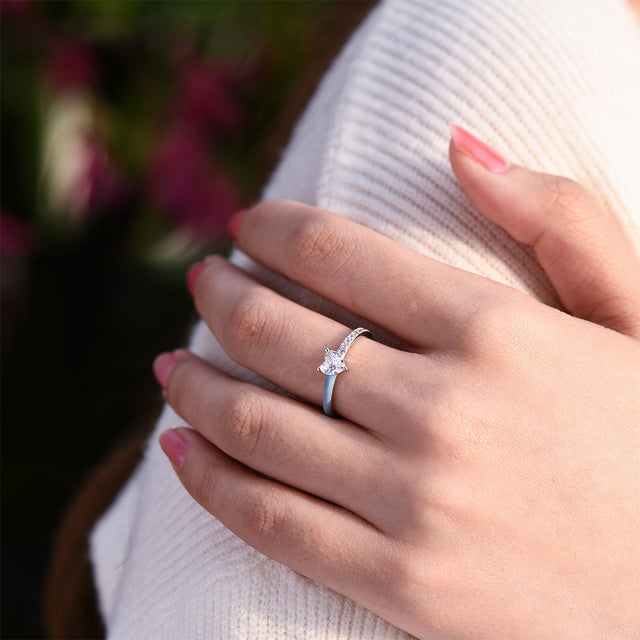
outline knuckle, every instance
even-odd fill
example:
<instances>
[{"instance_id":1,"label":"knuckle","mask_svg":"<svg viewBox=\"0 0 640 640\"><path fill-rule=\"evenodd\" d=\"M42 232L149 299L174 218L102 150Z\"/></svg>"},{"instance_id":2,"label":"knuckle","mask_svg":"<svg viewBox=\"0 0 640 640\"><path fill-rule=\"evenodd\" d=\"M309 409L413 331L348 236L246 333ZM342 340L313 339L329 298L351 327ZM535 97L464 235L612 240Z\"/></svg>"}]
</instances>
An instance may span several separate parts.
<instances>
[{"instance_id":1,"label":"knuckle","mask_svg":"<svg viewBox=\"0 0 640 640\"><path fill-rule=\"evenodd\" d=\"M218 490L221 468L217 465L210 464L205 466L201 473L197 475L192 492L195 498L199 503L204 505L214 503L216 494Z\"/></svg>"},{"instance_id":2,"label":"knuckle","mask_svg":"<svg viewBox=\"0 0 640 640\"><path fill-rule=\"evenodd\" d=\"M228 424L229 444L232 449L242 455L252 454L260 444L266 424L264 408L259 398L251 392L243 392L234 399L230 407L227 420Z\"/></svg>"},{"instance_id":3,"label":"knuckle","mask_svg":"<svg viewBox=\"0 0 640 640\"><path fill-rule=\"evenodd\" d=\"M274 494L273 490L265 489L258 495L253 497L244 507L244 515L247 522L248 529L256 534L263 542L271 545L279 539L282 539L285 530L286 520L285 512L280 502Z\"/></svg>"},{"instance_id":4,"label":"knuckle","mask_svg":"<svg viewBox=\"0 0 640 640\"><path fill-rule=\"evenodd\" d=\"M334 221L322 212L315 212L300 218L291 235L291 241L288 252L288 266L292 273L314 273L321 272L326 276L341 269L345 262L350 259L354 248L353 243L349 235L340 232Z\"/></svg>"},{"instance_id":5,"label":"knuckle","mask_svg":"<svg viewBox=\"0 0 640 640\"><path fill-rule=\"evenodd\" d=\"M253 288L239 299L230 313L228 322L223 333L225 346L231 354L241 357L254 357L257 349L264 348L265 343L270 342L278 333L279 325L275 317L274 310L270 304L270 295L265 291L259 288Z\"/></svg>"},{"instance_id":6,"label":"knuckle","mask_svg":"<svg viewBox=\"0 0 640 640\"><path fill-rule=\"evenodd\" d=\"M548 182L546 186L546 198L542 205L544 211L547 216L551 216L555 218L561 217L561 221L566 222L570 222L582 218L587 211L593 209L593 204L589 195L585 189L578 183L568 178L560 176L547 177Z\"/></svg>"},{"instance_id":7,"label":"knuckle","mask_svg":"<svg viewBox=\"0 0 640 640\"><path fill-rule=\"evenodd\" d=\"M503 328L505 321L503 313L504 305L496 301L487 302L483 301L466 316L461 337L462 339L460 343L463 349L470 352L475 353L491 344L492 348L495 346L495 341L499 339L502 334Z\"/></svg>"},{"instance_id":8,"label":"knuckle","mask_svg":"<svg viewBox=\"0 0 640 640\"><path fill-rule=\"evenodd\" d=\"M488 354L493 357L497 354L504 354L509 352L512 346L521 342L521 337L529 331L529 321L528 305L522 303L525 296L514 290L513 292L503 291L501 296L494 296L489 300L484 300L466 317L462 332L460 344L463 349L473 354Z\"/></svg>"}]
</instances>

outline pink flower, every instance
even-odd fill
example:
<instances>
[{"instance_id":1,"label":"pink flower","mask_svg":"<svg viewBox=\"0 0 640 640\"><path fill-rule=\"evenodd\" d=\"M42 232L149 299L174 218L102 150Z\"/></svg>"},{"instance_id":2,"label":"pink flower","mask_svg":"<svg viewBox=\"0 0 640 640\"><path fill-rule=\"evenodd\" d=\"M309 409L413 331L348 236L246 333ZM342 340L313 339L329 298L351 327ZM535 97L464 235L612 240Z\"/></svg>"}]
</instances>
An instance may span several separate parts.
<instances>
[{"instance_id":1,"label":"pink flower","mask_svg":"<svg viewBox=\"0 0 640 640\"><path fill-rule=\"evenodd\" d=\"M64 42L57 47L47 64L46 75L49 83L54 90L61 91L73 89L85 88L96 83L100 75L100 68L99 61L96 55L89 47L77 42Z\"/></svg>"},{"instance_id":2,"label":"pink flower","mask_svg":"<svg viewBox=\"0 0 640 640\"><path fill-rule=\"evenodd\" d=\"M243 114L241 106L232 93L232 82L229 76L222 68L209 63L199 62L189 62L183 71L184 80L181 94L177 102L177 113L178 119L197 129L211 133L216 132L230 132L236 130L243 120Z\"/></svg>"},{"instance_id":3,"label":"pink flower","mask_svg":"<svg viewBox=\"0 0 640 640\"><path fill-rule=\"evenodd\" d=\"M228 219L239 207L239 198L228 176L208 158L208 154L201 138L191 129L183 127L172 134L157 150L150 165L147 182L150 198L158 208L173 219L178 226L188 229L196 238L206 240L214 236L220 237L224 235Z\"/></svg>"}]
</instances>

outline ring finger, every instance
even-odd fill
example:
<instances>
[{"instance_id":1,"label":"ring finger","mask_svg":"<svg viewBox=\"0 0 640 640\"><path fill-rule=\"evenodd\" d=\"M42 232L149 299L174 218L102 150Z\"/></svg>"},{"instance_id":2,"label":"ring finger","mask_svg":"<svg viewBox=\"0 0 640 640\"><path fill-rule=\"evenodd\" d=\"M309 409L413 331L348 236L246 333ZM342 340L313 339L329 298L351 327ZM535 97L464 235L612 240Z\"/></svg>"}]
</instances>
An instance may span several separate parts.
<instances>
[{"instance_id":1,"label":"ring finger","mask_svg":"<svg viewBox=\"0 0 640 640\"><path fill-rule=\"evenodd\" d=\"M230 357L278 386L311 403L321 406L325 376L316 370L322 362L325 346L335 350L351 330L344 326L278 295L223 259L215 257L209 260L196 281L195 292L196 305L200 314ZM333 411L358 424L364 424L375 431L383 432L390 427L390 420L411 419L404 414L408 395L424 396L424 390L412 387L424 376L398 377L398 371L416 371L416 366L426 366L426 359L419 355L394 349L365 338L354 341L346 359L348 370L338 375L333 396ZM380 393L385 389L394 389L396 393Z\"/></svg>"}]
</instances>

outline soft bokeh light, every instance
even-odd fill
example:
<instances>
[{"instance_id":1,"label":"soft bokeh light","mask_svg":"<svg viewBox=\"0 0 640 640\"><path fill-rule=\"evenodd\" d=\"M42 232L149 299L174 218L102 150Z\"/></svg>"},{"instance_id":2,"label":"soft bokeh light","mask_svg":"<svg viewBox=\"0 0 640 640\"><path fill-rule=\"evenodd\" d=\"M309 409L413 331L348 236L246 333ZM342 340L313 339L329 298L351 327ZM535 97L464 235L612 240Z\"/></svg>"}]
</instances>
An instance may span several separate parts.
<instances>
[{"instance_id":1,"label":"soft bokeh light","mask_svg":"<svg viewBox=\"0 0 640 640\"><path fill-rule=\"evenodd\" d=\"M235 211L255 202L286 141L288 132L332 51L353 25L367 3L323 0L202 1L196 0L0 0L1 158L0 230L3 481L3 594L2 637L45 637L40 607L46 568L55 530L68 503L106 454L134 431L147 429L163 400L150 371L156 353L183 344L196 314L183 280L189 265L210 252L225 253L231 248L225 225Z\"/></svg>"}]
</instances>

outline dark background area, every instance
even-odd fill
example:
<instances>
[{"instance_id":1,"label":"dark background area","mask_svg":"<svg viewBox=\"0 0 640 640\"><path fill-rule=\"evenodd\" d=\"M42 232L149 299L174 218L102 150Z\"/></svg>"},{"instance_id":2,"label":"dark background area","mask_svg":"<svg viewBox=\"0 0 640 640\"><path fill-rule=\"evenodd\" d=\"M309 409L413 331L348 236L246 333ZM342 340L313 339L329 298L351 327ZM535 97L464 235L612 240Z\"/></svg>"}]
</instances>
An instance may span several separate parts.
<instances>
[{"instance_id":1,"label":"dark background area","mask_svg":"<svg viewBox=\"0 0 640 640\"><path fill-rule=\"evenodd\" d=\"M372 3L319 0L246 2L135 0L0 0L1 52L1 222L2 592L2 638L44 638L43 591L55 533L69 504L104 458L134 433L149 429L162 403L149 366L157 353L183 344L195 315L183 278L189 265L209 252L227 253L226 221L236 209L253 203L283 148L292 125L328 62Z\"/></svg>"}]
</instances>

